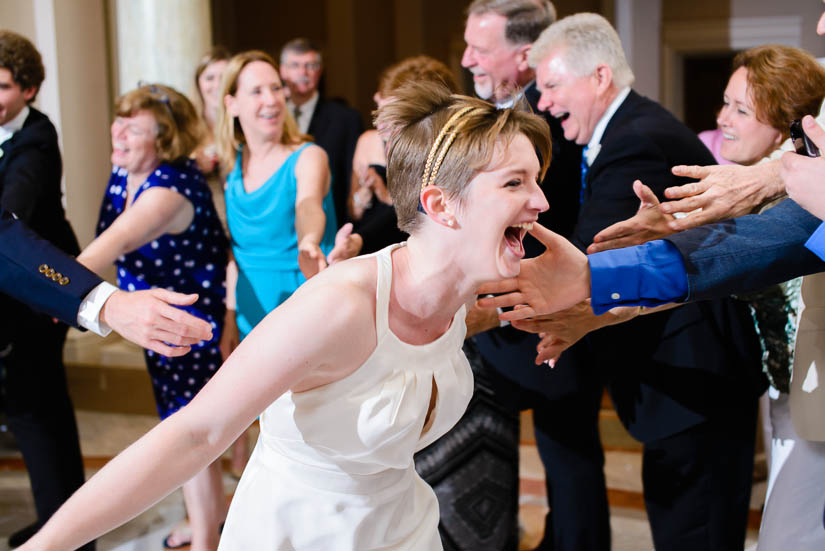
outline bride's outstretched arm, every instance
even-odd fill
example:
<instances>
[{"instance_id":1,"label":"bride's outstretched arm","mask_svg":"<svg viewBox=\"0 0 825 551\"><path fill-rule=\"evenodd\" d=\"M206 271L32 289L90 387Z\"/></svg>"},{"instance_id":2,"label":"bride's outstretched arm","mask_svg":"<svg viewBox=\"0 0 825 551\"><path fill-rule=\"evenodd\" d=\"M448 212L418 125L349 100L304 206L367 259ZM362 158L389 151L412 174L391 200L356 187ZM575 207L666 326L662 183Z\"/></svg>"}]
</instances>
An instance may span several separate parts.
<instances>
[{"instance_id":1,"label":"bride's outstretched arm","mask_svg":"<svg viewBox=\"0 0 825 551\"><path fill-rule=\"evenodd\" d=\"M110 462L67 501L36 536L20 549L27 551L72 550L129 520L154 504L217 458L270 403L288 389L307 385L307 381L317 380L320 372L329 381L342 377L362 364L375 347L374 299L366 285L347 275L348 267L342 265L343 270L328 270L306 284L289 300L264 319L239 346L213 378L187 406L164 421Z\"/></svg>"}]
</instances>

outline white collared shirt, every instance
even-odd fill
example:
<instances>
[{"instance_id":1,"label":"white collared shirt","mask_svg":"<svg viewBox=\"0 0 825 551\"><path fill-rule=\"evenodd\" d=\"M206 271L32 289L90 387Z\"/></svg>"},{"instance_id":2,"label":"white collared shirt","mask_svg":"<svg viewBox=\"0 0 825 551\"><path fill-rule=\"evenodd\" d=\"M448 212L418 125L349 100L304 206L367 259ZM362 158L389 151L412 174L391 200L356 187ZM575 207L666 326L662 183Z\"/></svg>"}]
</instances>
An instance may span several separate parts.
<instances>
[{"instance_id":1,"label":"white collared shirt","mask_svg":"<svg viewBox=\"0 0 825 551\"><path fill-rule=\"evenodd\" d=\"M27 104L14 118L5 124L0 126L0 145L1 145L11 138L15 132L19 131L23 126L30 112L30 109Z\"/></svg>"},{"instance_id":2,"label":"white collared shirt","mask_svg":"<svg viewBox=\"0 0 825 551\"><path fill-rule=\"evenodd\" d=\"M319 93L316 91L306 102L299 107L300 113L300 117L296 118L300 132L304 134L308 133L311 120L319 98ZM287 106L290 112L294 117L295 106L289 99L287 102Z\"/></svg>"},{"instance_id":3,"label":"white collared shirt","mask_svg":"<svg viewBox=\"0 0 825 551\"><path fill-rule=\"evenodd\" d=\"M109 298L118 288L107 282L103 281L89 292L84 298L81 303L78 310L77 320L79 325L101 336L106 336L111 332L111 328L105 323L101 321L99 316L104 304Z\"/></svg>"},{"instance_id":4,"label":"white collared shirt","mask_svg":"<svg viewBox=\"0 0 825 551\"><path fill-rule=\"evenodd\" d=\"M514 96L511 96L504 100L500 102L496 101L494 106L498 109L506 109L511 108L522 98L524 89L530 86L533 81L529 82L525 87L520 89L518 94Z\"/></svg>"},{"instance_id":5,"label":"white collared shirt","mask_svg":"<svg viewBox=\"0 0 825 551\"><path fill-rule=\"evenodd\" d=\"M587 149L585 157L588 166L592 166L593 163L600 150L600 143L605 129L612 117L629 94L631 89L630 87L624 87L617 95L605 111L595 127L590 140L587 145Z\"/></svg>"}]
</instances>

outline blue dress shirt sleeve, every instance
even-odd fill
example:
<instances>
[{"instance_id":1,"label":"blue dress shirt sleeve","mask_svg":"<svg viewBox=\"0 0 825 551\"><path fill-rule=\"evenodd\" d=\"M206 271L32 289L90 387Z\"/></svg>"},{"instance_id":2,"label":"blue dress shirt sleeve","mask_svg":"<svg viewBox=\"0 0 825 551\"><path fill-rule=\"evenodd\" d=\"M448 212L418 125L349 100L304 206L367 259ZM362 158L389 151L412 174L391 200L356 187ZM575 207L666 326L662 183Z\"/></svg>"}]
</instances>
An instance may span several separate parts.
<instances>
[{"instance_id":1,"label":"blue dress shirt sleeve","mask_svg":"<svg viewBox=\"0 0 825 551\"><path fill-rule=\"evenodd\" d=\"M656 240L638 246L600 252L588 256L591 274L591 304L594 312L598 315L618 306L656 306L682 300L686 297L688 290L687 273L679 250L670 241Z\"/></svg>"},{"instance_id":2,"label":"blue dress shirt sleeve","mask_svg":"<svg viewBox=\"0 0 825 551\"><path fill-rule=\"evenodd\" d=\"M805 247L818 256L820 259L825 260L825 223L822 223L805 243Z\"/></svg>"}]
</instances>

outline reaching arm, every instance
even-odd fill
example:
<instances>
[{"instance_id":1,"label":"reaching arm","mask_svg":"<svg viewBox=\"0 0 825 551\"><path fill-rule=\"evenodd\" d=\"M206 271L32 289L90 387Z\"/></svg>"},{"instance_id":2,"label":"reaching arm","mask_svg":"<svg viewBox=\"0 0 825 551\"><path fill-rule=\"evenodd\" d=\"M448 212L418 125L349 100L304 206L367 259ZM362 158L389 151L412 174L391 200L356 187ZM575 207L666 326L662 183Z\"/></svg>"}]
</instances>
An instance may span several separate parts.
<instances>
[{"instance_id":1,"label":"reaching arm","mask_svg":"<svg viewBox=\"0 0 825 551\"><path fill-rule=\"evenodd\" d=\"M128 339L144 347L169 356L179 356L189 351L189 345L211 338L211 325L169 304L191 304L198 296L188 296L163 290L155 290L130 293L119 291L100 297L102 304L90 304L94 293L104 285L99 277L27 229L22 222L1 214L0 220L0 290L28 303L32 306L69 324L98 330L101 335L109 334L106 325ZM38 268L45 263L67 280L65 286L47 277ZM163 341L179 345L175 348L165 345Z\"/></svg>"},{"instance_id":2,"label":"reaching arm","mask_svg":"<svg viewBox=\"0 0 825 551\"><path fill-rule=\"evenodd\" d=\"M305 277L308 279L327 267L326 259L320 247L326 227L326 216L323 209L323 200L329 190L330 175L327 154L319 146L310 146L301 154L296 165L295 172L297 182L295 208L295 227L298 241L299 265Z\"/></svg>"},{"instance_id":3,"label":"reaching arm","mask_svg":"<svg viewBox=\"0 0 825 551\"><path fill-rule=\"evenodd\" d=\"M666 197L673 200L662 203L660 207L663 213L671 215L679 212L688 213L699 209L703 210L669 222L673 233L726 219L738 217L757 211L759 207L783 196L785 192L779 172L780 165L778 161L771 161L750 166L731 165L697 166L677 166L672 169L674 175L699 179L698 182L668 188L665 192Z\"/></svg>"},{"instance_id":4,"label":"reaching arm","mask_svg":"<svg viewBox=\"0 0 825 551\"><path fill-rule=\"evenodd\" d=\"M574 344L590 332L609 326L627 322L641 315L657 312L679 306L681 304L669 304L652 308L647 308L639 306L615 307L600 315L594 313L589 299L566 310L552 314L529 319L513 321L513 326L521 330L534 333L539 333L541 340L537 347L538 354L535 361L536 365L544 363L554 367L561 353Z\"/></svg>"},{"instance_id":5,"label":"reaching arm","mask_svg":"<svg viewBox=\"0 0 825 551\"><path fill-rule=\"evenodd\" d=\"M307 384L322 375L321 384L346 376L363 363L375 347L374 310L374 282L371 289L354 279L344 280L328 271L303 286L286 302L267 316L240 345L211 380L186 407L164 421L104 467L69 499L38 534L20 549L25 551L73 549L127 521L146 509L214 461L265 408L288 389L308 390ZM334 301L336 308L328 308Z\"/></svg>"},{"instance_id":6,"label":"reaching arm","mask_svg":"<svg viewBox=\"0 0 825 551\"><path fill-rule=\"evenodd\" d=\"M100 274L120 256L135 250L166 233L180 233L190 225L194 216L194 209L191 203L181 194L166 188L150 188L143 192L130 207L118 216L112 224L81 252L77 260L94 272Z\"/></svg>"},{"instance_id":7,"label":"reaching arm","mask_svg":"<svg viewBox=\"0 0 825 551\"><path fill-rule=\"evenodd\" d=\"M180 356L189 352L191 345L203 340L211 339L212 329L209 323L173 306L176 305L191 305L199 298L197 294L185 295L163 289L152 289L132 292L116 291L106 300L99 314L100 321L106 324L123 337L141 346L169 357Z\"/></svg>"},{"instance_id":8,"label":"reaching arm","mask_svg":"<svg viewBox=\"0 0 825 551\"><path fill-rule=\"evenodd\" d=\"M569 308L590 296L590 272L586 256L566 239L535 223L529 232L546 247L546 251L537 257L520 261L520 276L483 285L478 291L479 295L507 293L499 296L478 299L478 305L483 308L493 308L526 305L522 308L503 313L499 318L510 321L551 313Z\"/></svg>"},{"instance_id":9,"label":"reaching arm","mask_svg":"<svg viewBox=\"0 0 825 551\"><path fill-rule=\"evenodd\" d=\"M640 200L640 206L635 216L612 225L595 235L593 243L588 246L587 252L591 253L640 244L654 239L658 239L674 233L669 224L675 217L661 212L659 200L653 192L639 180L635 180L633 186L634 193Z\"/></svg>"},{"instance_id":10,"label":"reaching arm","mask_svg":"<svg viewBox=\"0 0 825 551\"><path fill-rule=\"evenodd\" d=\"M73 326L78 326L78 311L83 299L97 286L101 284L101 278L90 271L47 241L39 237L20 220L15 219L5 211L0 208L0 293L6 294L26 303L34 308ZM55 280L47 276L48 269L53 269ZM45 271L41 273L41 265Z\"/></svg>"},{"instance_id":11,"label":"reaching arm","mask_svg":"<svg viewBox=\"0 0 825 551\"><path fill-rule=\"evenodd\" d=\"M591 306L595 314L601 314L617 306L658 306L684 299L688 292L688 278L680 252L674 245L666 241L658 240L633 247L601 252L586 256L563 238L536 224L531 233L548 248L540 257L521 261L521 271L519 277L483 285L479 293L507 293L491 298L485 298L478 301L481 307L502 307L515 306L514 310L500 314L502 320L514 321L553 313L567 309L592 296Z\"/></svg>"}]
</instances>

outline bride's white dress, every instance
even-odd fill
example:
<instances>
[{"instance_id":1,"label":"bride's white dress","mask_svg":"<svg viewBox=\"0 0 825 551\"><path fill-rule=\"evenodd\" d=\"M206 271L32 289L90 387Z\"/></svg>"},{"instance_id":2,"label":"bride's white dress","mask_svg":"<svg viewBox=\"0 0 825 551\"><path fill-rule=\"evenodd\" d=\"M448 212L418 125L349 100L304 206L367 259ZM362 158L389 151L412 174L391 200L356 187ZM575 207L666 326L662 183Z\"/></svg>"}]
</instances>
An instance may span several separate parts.
<instances>
[{"instance_id":1,"label":"bride's white dress","mask_svg":"<svg viewBox=\"0 0 825 551\"><path fill-rule=\"evenodd\" d=\"M432 343L416 346L403 342L389 330L387 318L392 273L391 246L373 255L377 262L376 319L377 347L367 361L348 377L308 392L286 393L270 405L260 417L261 434L234 496L218 550L223 551L292 550L301 551L442 550L438 533L439 509L434 492L414 470L413 454L443 435L460 419L472 395L472 373L461 349L465 334L464 307L455 315L448 331ZM431 392L436 392L435 406L425 427Z\"/></svg>"}]
</instances>

